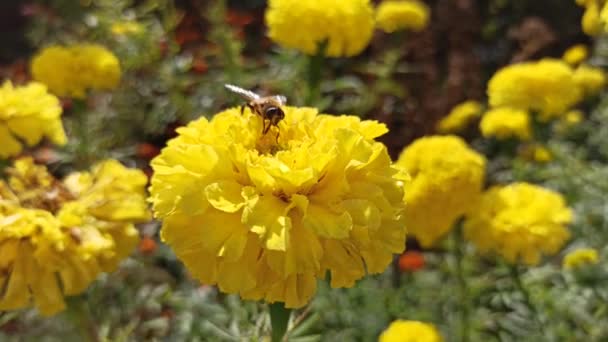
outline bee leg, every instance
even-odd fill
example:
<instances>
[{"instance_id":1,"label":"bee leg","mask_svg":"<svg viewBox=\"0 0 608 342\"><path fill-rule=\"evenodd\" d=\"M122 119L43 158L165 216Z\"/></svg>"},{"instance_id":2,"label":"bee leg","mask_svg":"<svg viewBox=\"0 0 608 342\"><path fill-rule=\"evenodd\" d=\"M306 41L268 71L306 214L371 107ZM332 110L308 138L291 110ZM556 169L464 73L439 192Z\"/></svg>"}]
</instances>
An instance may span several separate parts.
<instances>
[{"instance_id":1,"label":"bee leg","mask_svg":"<svg viewBox=\"0 0 608 342\"><path fill-rule=\"evenodd\" d=\"M280 133L280 130L277 130L277 134L275 138L275 142L277 146L278 145L278 141Z\"/></svg>"},{"instance_id":2,"label":"bee leg","mask_svg":"<svg viewBox=\"0 0 608 342\"><path fill-rule=\"evenodd\" d=\"M240 109L241 117L244 113L245 105L242 105L241 104Z\"/></svg>"},{"instance_id":3,"label":"bee leg","mask_svg":"<svg viewBox=\"0 0 608 342\"><path fill-rule=\"evenodd\" d=\"M266 126L266 120L264 119L262 119L262 135L265 135L267 133L268 129Z\"/></svg>"}]
</instances>

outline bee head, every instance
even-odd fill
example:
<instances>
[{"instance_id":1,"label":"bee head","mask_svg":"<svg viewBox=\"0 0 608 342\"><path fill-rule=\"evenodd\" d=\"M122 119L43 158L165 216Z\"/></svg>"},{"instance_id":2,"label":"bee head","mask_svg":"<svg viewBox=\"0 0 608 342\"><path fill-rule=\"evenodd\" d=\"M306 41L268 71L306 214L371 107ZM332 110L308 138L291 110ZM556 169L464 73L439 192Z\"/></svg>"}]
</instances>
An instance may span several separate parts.
<instances>
[{"instance_id":1,"label":"bee head","mask_svg":"<svg viewBox=\"0 0 608 342\"><path fill-rule=\"evenodd\" d=\"M281 107L272 106L265 109L265 117L269 119L273 125L279 124L277 123L285 117L285 116L284 112Z\"/></svg>"}]
</instances>

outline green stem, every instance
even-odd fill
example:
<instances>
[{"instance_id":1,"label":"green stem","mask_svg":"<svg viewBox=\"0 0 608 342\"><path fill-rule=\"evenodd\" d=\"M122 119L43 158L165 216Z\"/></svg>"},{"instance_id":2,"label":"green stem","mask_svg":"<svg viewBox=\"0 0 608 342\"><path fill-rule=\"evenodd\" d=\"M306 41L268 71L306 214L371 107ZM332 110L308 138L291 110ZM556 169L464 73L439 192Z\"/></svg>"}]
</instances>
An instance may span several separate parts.
<instances>
[{"instance_id":1,"label":"green stem","mask_svg":"<svg viewBox=\"0 0 608 342\"><path fill-rule=\"evenodd\" d=\"M284 303L280 302L276 302L269 305L270 318L272 330L271 339L272 342L282 342L286 333L290 316L291 310L284 307Z\"/></svg>"},{"instance_id":2,"label":"green stem","mask_svg":"<svg viewBox=\"0 0 608 342\"><path fill-rule=\"evenodd\" d=\"M323 67L328 41L327 40L318 44L317 52L315 55L309 56L308 65L307 75L308 87L308 93L306 99L306 105L313 106L318 103L321 97L321 83Z\"/></svg>"},{"instance_id":3,"label":"green stem","mask_svg":"<svg viewBox=\"0 0 608 342\"><path fill-rule=\"evenodd\" d=\"M464 261L465 247L461 225L459 222L453 231L453 251L455 259L455 271L458 284L460 301L460 333L461 341L465 342L470 340L469 339L470 305L469 292L467 281L466 272L464 266Z\"/></svg>"},{"instance_id":4,"label":"green stem","mask_svg":"<svg viewBox=\"0 0 608 342\"><path fill-rule=\"evenodd\" d=\"M87 303L84 297L79 296L77 297L69 298L68 303L68 308L67 313L68 315L77 327L80 332L83 341L94 342L98 342L102 340L99 338L98 329L93 320Z\"/></svg>"},{"instance_id":5,"label":"green stem","mask_svg":"<svg viewBox=\"0 0 608 342\"><path fill-rule=\"evenodd\" d=\"M536 306L532 301L530 294L528 290L524 285L521 277L521 273L517 265L509 265L511 277L517 290L521 293L523 297L524 303L533 316L533 319L536 323L539 329L541 336L546 336L544 332L544 325L541 319L540 314Z\"/></svg>"},{"instance_id":6,"label":"green stem","mask_svg":"<svg viewBox=\"0 0 608 342\"><path fill-rule=\"evenodd\" d=\"M75 151L75 164L77 168L82 169L89 166L90 156L90 148L89 133L90 127L88 127L88 119L86 109L86 100L73 99L72 106L74 125L74 132L78 140L78 144Z\"/></svg>"}]
</instances>

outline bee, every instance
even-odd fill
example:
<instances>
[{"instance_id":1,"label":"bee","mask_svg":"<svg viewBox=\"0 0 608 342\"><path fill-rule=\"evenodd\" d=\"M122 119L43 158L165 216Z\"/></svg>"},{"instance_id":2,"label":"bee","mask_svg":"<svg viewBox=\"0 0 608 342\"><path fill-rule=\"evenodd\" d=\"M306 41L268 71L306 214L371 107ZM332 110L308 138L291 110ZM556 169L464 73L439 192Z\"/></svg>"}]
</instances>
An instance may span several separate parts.
<instances>
[{"instance_id":1,"label":"bee","mask_svg":"<svg viewBox=\"0 0 608 342\"><path fill-rule=\"evenodd\" d=\"M232 92L239 95L248 101L246 104L241 105L241 114L243 114L245 107L248 107L252 113L259 115L263 121L262 134L266 134L269 130L271 126L277 127L278 123L286 116L281 106L286 105L286 97L282 95L261 96L251 91L229 84L225 84L225 87Z\"/></svg>"}]
</instances>

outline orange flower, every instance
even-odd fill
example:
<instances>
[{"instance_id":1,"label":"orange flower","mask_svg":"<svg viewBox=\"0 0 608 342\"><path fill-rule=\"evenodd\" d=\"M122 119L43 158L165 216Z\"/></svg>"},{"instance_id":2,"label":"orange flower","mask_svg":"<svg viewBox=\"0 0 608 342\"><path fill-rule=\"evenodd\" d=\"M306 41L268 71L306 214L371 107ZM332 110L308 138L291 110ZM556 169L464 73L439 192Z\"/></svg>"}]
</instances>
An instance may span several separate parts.
<instances>
[{"instance_id":1,"label":"orange flower","mask_svg":"<svg viewBox=\"0 0 608 342\"><path fill-rule=\"evenodd\" d=\"M423 253L416 251L405 251L399 258L399 269L403 272L413 272L417 271L421 269L425 266L425 261Z\"/></svg>"}]
</instances>

